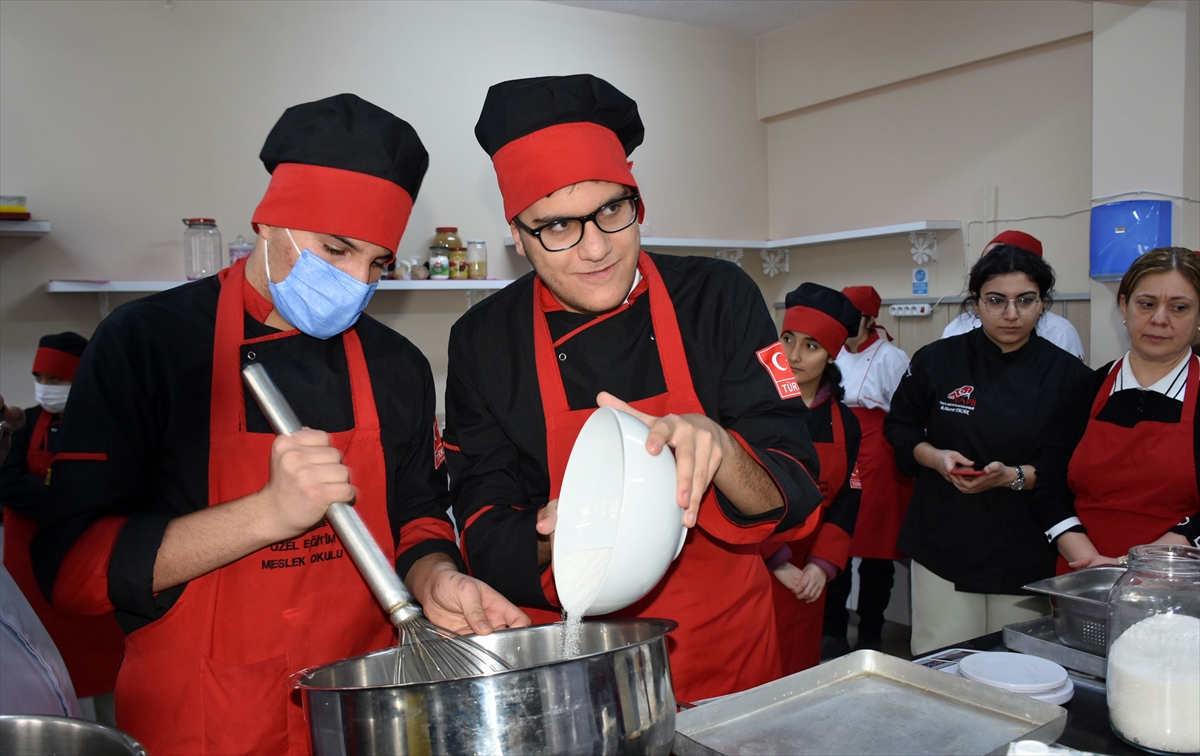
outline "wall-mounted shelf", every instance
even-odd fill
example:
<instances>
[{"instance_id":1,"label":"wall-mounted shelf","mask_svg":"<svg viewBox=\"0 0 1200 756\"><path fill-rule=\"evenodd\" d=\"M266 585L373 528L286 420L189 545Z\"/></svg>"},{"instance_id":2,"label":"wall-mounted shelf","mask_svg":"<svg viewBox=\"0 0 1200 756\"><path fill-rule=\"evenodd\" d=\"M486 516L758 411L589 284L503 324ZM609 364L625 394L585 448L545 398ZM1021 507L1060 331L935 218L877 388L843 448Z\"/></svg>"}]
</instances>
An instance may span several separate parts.
<instances>
[{"instance_id":1,"label":"wall-mounted shelf","mask_svg":"<svg viewBox=\"0 0 1200 756\"><path fill-rule=\"evenodd\" d=\"M149 281L127 280L108 281L102 280L49 280L46 285L47 293L89 293L98 295L100 314L103 319L109 312L108 294L113 293L153 293L167 290L189 282L182 280L169 280ZM477 292L488 292L501 289L510 284L512 280L487 279L483 280L384 280L379 283L379 291L462 291L467 293L468 307L478 300L473 296Z\"/></svg>"},{"instance_id":2,"label":"wall-mounted shelf","mask_svg":"<svg viewBox=\"0 0 1200 756\"><path fill-rule=\"evenodd\" d=\"M51 225L49 221L41 220L27 220L23 221L13 220L0 220L0 237L39 237L50 233Z\"/></svg>"},{"instance_id":3,"label":"wall-mounted shelf","mask_svg":"<svg viewBox=\"0 0 1200 756\"><path fill-rule=\"evenodd\" d=\"M915 232L961 230L961 221L934 221L930 220L836 232L772 240L699 239L646 236L642 238L642 247L652 249L711 249L715 250L736 249L772 249L790 248L862 239L899 235ZM514 246L512 239L506 239L505 246Z\"/></svg>"}]
</instances>

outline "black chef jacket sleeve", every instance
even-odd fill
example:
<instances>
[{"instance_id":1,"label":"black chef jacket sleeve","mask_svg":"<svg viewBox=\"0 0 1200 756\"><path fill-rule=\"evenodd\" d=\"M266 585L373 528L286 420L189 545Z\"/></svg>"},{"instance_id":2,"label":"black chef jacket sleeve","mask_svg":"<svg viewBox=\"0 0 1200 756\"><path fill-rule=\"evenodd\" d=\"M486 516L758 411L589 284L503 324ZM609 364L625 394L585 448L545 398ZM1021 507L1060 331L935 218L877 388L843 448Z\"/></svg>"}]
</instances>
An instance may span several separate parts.
<instances>
[{"instance_id":1,"label":"black chef jacket sleeve","mask_svg":"<svg viewBox=\"0 0 1200 756\"><path fill-rule=\"evenodd\" d=\"M47 488L45 478L31 474L27 466L27 455L33 431L41 411L40 407L25 410L26 418L25 425L11 435L11 447L0 468L0 505L10 508L19 514L36 520L47 496Z\"/></svg>"},{"instance_id":2,"label":"black chef jacket sleeve","mask_svg":"<svg viewBox=\"0 0 1200 756\"><path fill-rule=\"evenodd\" d=\"M927 440L925 428L935 399L933 390L927 379L927 350L921 349L916 353L892 397L890 410L884 422L884 436L894 448L897 467L902 474L915 478L921 468L913 453L916 446Z\"/></svg>"},{"instance_id":3,"label":"black chef jacket sleeve","mask_svg":"<svg viewBox=\"0 0 1200 756\"><path fill-rule=\"evenodd\" d=\"M538 565L538 536L535 527L540 504L534 503L520 476L521 469L518 448L508 436L480 391L481 370L465 339L455 339L453 332L450 340L446 400L447 418L453 421L447 428L446 444L455 514L462 541L461 548L469 571L486 579L489 584L514 603L524 606L550 607L540 582L544 567ZM476 544L474 538L486 539L486 543Z\"/></svg>"},{"instance_id":4,"label":"black chef jacket sleeve","mask_svg":"<svg viewBox=\"0 0 1200 756\"><path fill-rule=\"evenodd\" d=\"M822 497L815 480L819 472L819 461L807 429L808 409L800 397L782 399L771 375L759 359L758 352L778 341L774 323L757 286L741 271L745 281L722 320L727 330L719 336L726 349L718 390L716 421L734 436L744 448L771 476L783 498L783 508L752 516L743 515L718 488L715 494L725 519L739 530L764 522L774 522L773 532L782 533L802 525L820 505ZM759 543L771 534L733 533L730 528L701 523L701 527L726 542Z\"/></svg>"},{"instance_id":5,"label":"black chef jacket sleeve","mask_svg":"<svg viewBox=\"0 0 1200 756\"><path fill-rule=\"evenodd\" d=\"M1058 395L1050 420L1045 429L1038 455L1033 463L1037 471L1037 485L1033 492L1033 513L1043 531L1049 535L1055 527L1076 516L1073 492L1068 484L1067 477L1070 461L1087 428L1091 407L1098 391L1111 366L1110 363L1099 371L1068 381ZM1063 532L1087 532L1080 523L1056 533L1056 537Z\"/></svg>"},{"instance_id":6,"label":"black chef jacket sleeve","mask_svg":"<svg viewBox=\"0 0 1200 756\"><path fill-rule=\"evenodd\" d=\"M399 575L404 578L417 560L432 553L446 554L454 560L461 572L464 568L447 511L449 505L446 472L435 413L436 391L431 369L423 358L416 364L407 366L406 374L419 372L423 383L419 392L397 392L389 380L394 371L372 371L372 383L386 391L391 401L420 401L420 421L403 428L381 427L382 440L389 454L398 456L389 493L389 519L396 546L396 568ZM378 404L380 393L378 389L376 393Z\"/></svg>"}]
</instances>

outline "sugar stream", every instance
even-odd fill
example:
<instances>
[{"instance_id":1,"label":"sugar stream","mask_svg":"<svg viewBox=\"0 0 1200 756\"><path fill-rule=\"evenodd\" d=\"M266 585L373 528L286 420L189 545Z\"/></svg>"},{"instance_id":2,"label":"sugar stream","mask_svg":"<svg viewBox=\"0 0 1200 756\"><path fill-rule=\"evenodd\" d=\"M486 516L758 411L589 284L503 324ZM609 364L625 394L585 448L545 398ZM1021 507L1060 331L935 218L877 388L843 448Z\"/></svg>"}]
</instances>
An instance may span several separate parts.
<instances>
[{"instance_id":1,"label":"sugar stream","mask_svg":"<svg viewBox=\"0 0 1200 756\"><path fill-rule=\"evenodd\" d=\"M562 655L564 659L573 658L579 655L582 624L584 614L594 602L602 586L613 551L611 546L582 550L563 555L556 561L554 567L556 588L563 608L564 626L564 643Z\"/></svg>"}]
</instances>

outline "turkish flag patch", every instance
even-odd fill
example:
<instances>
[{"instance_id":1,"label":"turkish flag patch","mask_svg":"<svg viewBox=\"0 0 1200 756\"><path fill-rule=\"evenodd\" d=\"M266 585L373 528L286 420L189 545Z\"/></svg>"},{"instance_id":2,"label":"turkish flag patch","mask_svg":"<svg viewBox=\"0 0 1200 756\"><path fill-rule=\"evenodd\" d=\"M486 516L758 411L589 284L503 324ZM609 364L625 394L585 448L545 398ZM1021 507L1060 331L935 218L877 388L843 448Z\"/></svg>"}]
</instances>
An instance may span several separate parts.
<instances>
[{"instance_id":1,"label":"turkish flag patch","mask_svg":"<svg viewBox=\"0 0 1200 756\"><path fill-rule=\"evenodd\" d=\"M760 362L767 370L775 384L781 399L801 397L801 391L786 357L781 343L777 342L761 350L756 353Z\"/></svg>"},{"instance_id":2,"label":"turkish flag patch","mask_svg":"<svg viewBox=\"0 0 1200 756\"><path fill-rule=\"evenodd\" d=\"M851 489L862 489L862 482L857 464L856 464L849 480L849 485Z\"/></svg>"},{"instance_id":3,"label":"turkish flag patch","mask_svg":"<svg viewBox=\"0 0 1200 756\"><path fill-rule=\"evenodd\" d=\"M434 455L435 469L440 468L445 461L446 456L443 442L437 420L435 419L433 424L434 438Z\"/></svg>"}]
</instances>

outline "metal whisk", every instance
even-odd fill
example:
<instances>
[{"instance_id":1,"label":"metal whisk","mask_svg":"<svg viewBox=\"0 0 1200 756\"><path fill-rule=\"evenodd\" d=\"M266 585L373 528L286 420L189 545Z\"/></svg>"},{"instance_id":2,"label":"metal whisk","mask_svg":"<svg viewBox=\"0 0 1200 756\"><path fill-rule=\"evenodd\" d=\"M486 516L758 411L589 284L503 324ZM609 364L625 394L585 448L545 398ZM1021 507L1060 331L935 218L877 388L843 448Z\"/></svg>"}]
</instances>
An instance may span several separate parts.
<instances>
[{"instance_id":1,"label":"metal whisk","mask_svg":"<svg viewBox=\"0 0 1200 756\"><path fill-rule=\"evenodd\" d=\"M396 573L394 565L380 548L353 507L347 503L334 503L329 506L326 516L377 599L389 615L399 634L394 683L434 682L465 677L488 675L512 669L506 662L472 640L429 622ZM303 429L298 418L261 364L251 364L242 368L243 379L271 425L278 434L289 435Z\"/></svg>"}]
</instances>

